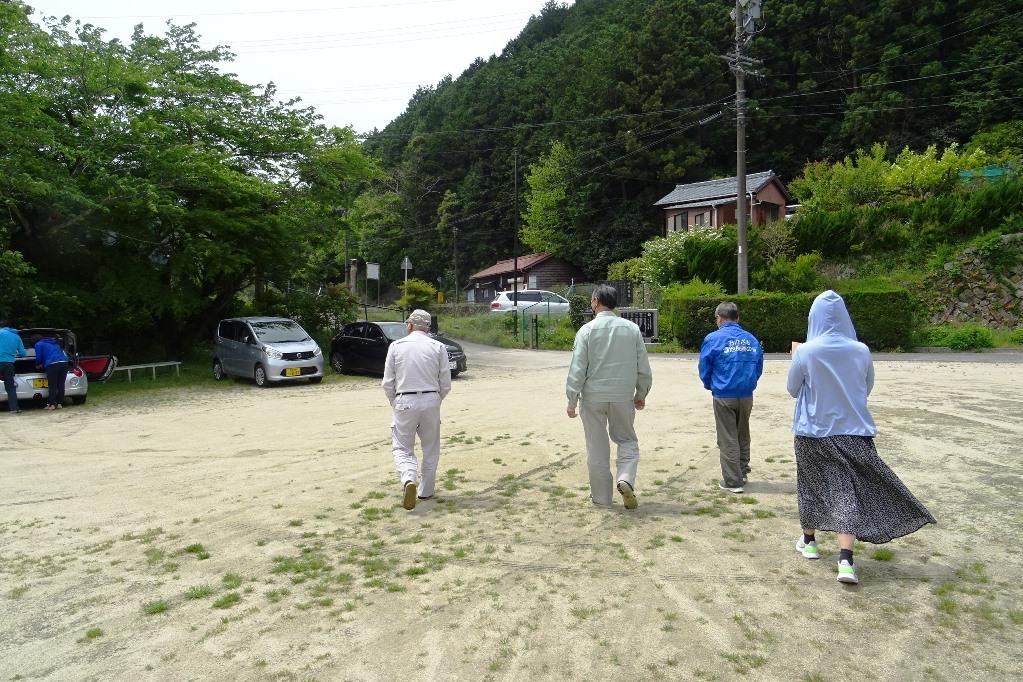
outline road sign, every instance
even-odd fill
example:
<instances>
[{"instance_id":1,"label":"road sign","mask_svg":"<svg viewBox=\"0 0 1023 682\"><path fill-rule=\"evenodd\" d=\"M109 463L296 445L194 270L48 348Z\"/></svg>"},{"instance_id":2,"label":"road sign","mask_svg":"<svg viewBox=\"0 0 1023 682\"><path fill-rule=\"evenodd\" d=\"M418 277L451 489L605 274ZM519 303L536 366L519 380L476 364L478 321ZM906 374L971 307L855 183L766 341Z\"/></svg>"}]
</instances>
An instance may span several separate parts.
<instances>
[{"instance_id":1,"label":"road sign","mask_svg":"<svg viewBox=\"0 0 1023 682\"><path fill-rule=\"evenodd\" d=\"M402 258L401 269L404 270L409 270L413 269L410 259L407 256Z\"/></svg>"},{"instance_id":2,"label":"road sign","mask_svg":"<svg viewBox=\"0 0 1023 682\"><path fill-rule=\"evenodd\" d=\"M380 267L378 263L366 263L366 278L369 279L379 280L379 267Z\"/></svg>"}]
</instances>

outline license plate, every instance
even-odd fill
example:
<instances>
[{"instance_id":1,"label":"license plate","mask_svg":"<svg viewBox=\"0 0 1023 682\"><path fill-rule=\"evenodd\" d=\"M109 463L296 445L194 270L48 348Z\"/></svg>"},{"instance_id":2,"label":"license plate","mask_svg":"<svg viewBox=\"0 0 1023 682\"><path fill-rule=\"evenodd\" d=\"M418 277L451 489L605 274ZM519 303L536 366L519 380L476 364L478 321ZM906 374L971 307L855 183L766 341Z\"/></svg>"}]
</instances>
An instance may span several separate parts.
<instances>
[{"instance_id":1,"label":"license plate","mask_svg":"<svg viewBox=\"0 0 1023 682\"><path fill-rule=\"evenodd\" d=\"M33 387L38 389L39 388L48 388L48 379L33 379Z\"/></svg>"},{"instance_id":2,"label":"license plate","mask_svg":"<svg viewBox=\"0 0 1023 682\"><path fill-rule=\"evenodd\" d=\"M289 377L294 376L301 376L301 368L286 368L284 371L284 375Z\"/></svg>"},{"instance_id":3,"label":"license plate","mask_svg":"<svg viewBox=\"0 0 1023 682\"><path fill-rule=\"evenodd\" d=\"M449 369L453 370L457 369L457 362L453 361L449 361Z\"/></svg>"}]
</instances>

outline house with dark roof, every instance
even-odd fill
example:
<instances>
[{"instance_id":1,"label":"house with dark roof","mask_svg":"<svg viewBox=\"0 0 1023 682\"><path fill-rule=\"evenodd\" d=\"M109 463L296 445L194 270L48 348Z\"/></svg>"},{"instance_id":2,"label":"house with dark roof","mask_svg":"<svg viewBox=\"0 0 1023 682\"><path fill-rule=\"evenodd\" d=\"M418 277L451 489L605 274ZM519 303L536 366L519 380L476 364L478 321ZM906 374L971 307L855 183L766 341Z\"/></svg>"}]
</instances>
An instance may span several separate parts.
<instances>
[{"instance_id":1,"label":"house with dark roof","mask_svg":"<svg viewBox=\"0 0 1023 682\"><path fill-rule=\"evenodd\" d=\"M517 278L515 259L504 259L472 275L466 288L466 295L469 302L483 303L492 301L499 292L513 289L517 280L517 289L549 289L555 286L584 281L584 274L579 268L549 253L541 252L517 257Z\"/></svg>"},{"instance_id":2,"label":"house with dark roof","mask_svg":"<svg viewBox=\"0 0 1023 682\"><path fill-rule=\"evenodd\" d=\"M673 232L688 231L705 226L717 226L736 223L737 178L729 178L677 185L675 189L653 205L663 208L664 221L662 231L663 236ZM760 225L785 218L786 206L794 200L776 174L769 170L746 175L750 225Z\"/></svg>"}]
</instances>

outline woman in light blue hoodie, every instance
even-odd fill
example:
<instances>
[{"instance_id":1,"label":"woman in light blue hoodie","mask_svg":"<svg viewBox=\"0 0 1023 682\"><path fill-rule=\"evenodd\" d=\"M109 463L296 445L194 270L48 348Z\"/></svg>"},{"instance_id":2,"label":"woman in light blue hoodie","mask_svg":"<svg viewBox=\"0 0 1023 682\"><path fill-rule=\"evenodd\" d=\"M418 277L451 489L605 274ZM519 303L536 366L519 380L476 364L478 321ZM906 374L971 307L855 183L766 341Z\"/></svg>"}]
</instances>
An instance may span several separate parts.
<instances>
[{"instance_id":1,"label":"woman in light blue hoodie","mask_svg":"<svg viewBox=\"0 0 1023 682\"><path fill-rule=\"evenodd\" d=\"M802 534L795 548L807 559L819 559L814 533L817 529L837 532L840 549L838 580L844 583L858 583L851 550L857 538L877 545L911 533L928 523L936 523L933 517L880 458L872 441L877 429L867 407L867 398L873 386L874 374L869 348L859 341L844 302L840 295L830 290L818 295L810 309L806 344L795 344L786 387L796 401L793 427L797 465L797 495Z\"/></svg>"}]
</instances>

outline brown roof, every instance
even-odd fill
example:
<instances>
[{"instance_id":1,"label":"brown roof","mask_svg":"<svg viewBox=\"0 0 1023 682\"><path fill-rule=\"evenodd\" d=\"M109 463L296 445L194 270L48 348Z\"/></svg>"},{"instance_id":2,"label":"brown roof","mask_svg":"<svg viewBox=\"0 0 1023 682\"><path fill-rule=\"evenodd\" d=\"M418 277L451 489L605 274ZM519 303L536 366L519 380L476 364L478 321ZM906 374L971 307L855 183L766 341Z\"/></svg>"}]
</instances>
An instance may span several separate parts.
<instances>
[{"instance_id":1,"label":"brown roof","mask_svg":"<svg viewBox=\"0 0 1023 682\"><path fill-rule=\"evenodd\" d=\"M471 275L470 279L476 279L508 273L512 273L515 268L514 258L499 261L493 265L481 271ZM527 271L541 262L551 258L552 254L544 252L525 255L518 257L518 271Z\"/></svg>"}]
</instances>

